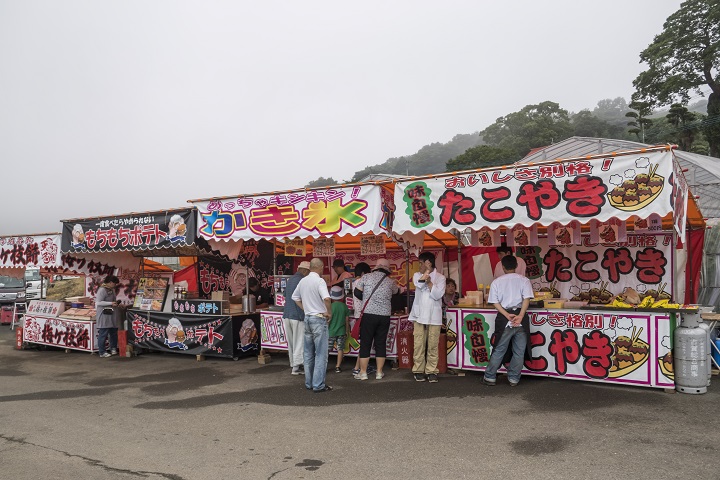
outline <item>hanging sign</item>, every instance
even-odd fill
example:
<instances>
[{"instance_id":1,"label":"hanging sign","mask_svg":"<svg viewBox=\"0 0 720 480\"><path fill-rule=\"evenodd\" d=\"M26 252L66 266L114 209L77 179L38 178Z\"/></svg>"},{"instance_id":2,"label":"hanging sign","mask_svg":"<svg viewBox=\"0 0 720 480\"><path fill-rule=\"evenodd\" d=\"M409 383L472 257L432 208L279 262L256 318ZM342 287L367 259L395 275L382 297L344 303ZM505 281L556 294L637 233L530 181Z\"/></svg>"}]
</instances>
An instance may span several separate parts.
<instances>
[{"instance_id":1,"label":"hanging sign","mask_svg":"<svg viewBox=\"0 0 720 480\"><path fill-rule=\"evenodd\" d=\"M234 239L274 239L288 237L315 237L350 234L354 235L372 233L378 234L389 231L393 207L391 200L383 197L383 188L378 185L355 185L357 186L310 190L301 190L289 193L220 199L197 203L200 236L207 239L225 240Z\"/></svg>"},{"instance_id":2,"label":"hanging sign","mask_svg":"<svg viewBox=\"0 0 720 480\"><path fill-rule=\"evenodd\" d=\"M688 202L688 184L677 161L673 162L674 196L673 208L674 212L674 227L680 238L684 243L685 239L686 225Z\"/></svg>"},{"instance_id":3,"label":"hanging sign","mask_svg":"<svg viewBox=\"0 0 720 480\"><path fill-rule=\"evenodd\" d=\"M292 239L287 239L284 244L285 248L285 256L306 257L306 244L305 239L297 238Z\"/></svg>"},{"instance_id":4,"label":"hanging sign","mask_svg":"<svg viewBox=\"0 0 720 480\"><path fill-rule=\"evenodd\" d=\"M474 228L488 227L492 229L521 225L528 228L535 224L549 225L555 222L566 225L575 220L586 223L592 218L604 223L612 218L626 220L633 216L645 218L654 213L664 216L672 212L670 177L673 172L673 158L671 150L584 160L573 160L536 166L520 165L479 172L466 173L443 177L404 181L395 183L395 196L397 207L393 229L397 233Z\"/></svg>"},{"instance_id":5,"label":"hanging sign","mask_svg":"<svg viewBox=\"0 0 720 480\"><path fill-rule=\"evenodd\" d=\"M316 257L335 256L335 238L328 238L322 237L314 240L313 247L313 256Z\"/></svg>"},{"instance_id":6,"label":"hanging sign","mask_svg":"<svg viewBox=\"0 0 720 480\"><path fill-rule=\"evenodd\" d=\"M48 235L29 235L0 237L0 267L18 268L37 267L53 267L58 265L60 261L60 234L50 234Z\"/></svg>"},{"instance_id":7,"label":"hanging sign","mask_svg":"<svg viewBox=\"0 0 720 480\"><path fill-rule=\"evenodd\" d=\"M131 214L109 217L63 221L62 252L88 252L133 251L171 247L180 247L194 244L196 228L196 217L193 209L176 210Z\"/></svg>"},{"instance_id":8,"label":"hanging sign","mask_svg":"<svg viewBox=\"0 0 720 480\"><path fill-rule=\"evenodd\" d=\"M373 235L369 236L362 236L360 239L360 255L382 255L386 253L386 248L384 238L381 236L376 236Z\"/></svg>"}]
</instances>

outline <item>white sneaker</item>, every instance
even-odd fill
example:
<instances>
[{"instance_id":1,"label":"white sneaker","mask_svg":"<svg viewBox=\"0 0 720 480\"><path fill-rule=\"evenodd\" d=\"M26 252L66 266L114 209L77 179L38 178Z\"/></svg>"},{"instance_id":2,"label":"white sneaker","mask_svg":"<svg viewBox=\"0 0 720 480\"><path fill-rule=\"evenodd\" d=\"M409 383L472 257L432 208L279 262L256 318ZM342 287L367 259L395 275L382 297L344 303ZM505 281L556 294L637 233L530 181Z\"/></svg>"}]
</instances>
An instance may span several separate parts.
<instances>
[{"instance_id":1,"label":"white sneaker","mask_svg":"<svg viewBox=\"0 0 720 480\"><path fill-rule=\"evenodd\" d=\"M296 367L292 367L291 375L299 375L302 373L299 366L294 366Z\"/></svg>"},{"instance_id":2,"label":"white sneaker","mask_svg":"<svg viewBox=\"0 0 720 480\"><path fill-rule=\"evenodd\" d=\"M377 372L376 375L376 380L380 380L386 375L382 372Z\"/></svg>"},{"instance_id":3,"label":"white sneaker","mask_svg":"<svg viewBox=\"0 0 720 480\"><path fill-rule=\"evenodd\" d=\"M361 372L354 376L355 379L358 380L368 380L368 376L367 373L363 373Z\"/></svg>"},{"instance_id":4,"label":"white sneaker","mask_svg":"<svg viewBox=\"0 0 720 480\"><path fill-rule=\"evenodd\" d=\"M118 351L116 349L112 349L110 353L112 357L113 356L118 355Z\"/></svg>"},{"instance_id":5,"label":"white sneaker","mask_svg":"<svg viewBox=\"0 0 720 480\"><path fill-rule=\"evenodd\" d=\"M110 353L106 352L103 352L105 353L99 355L100 358L108 358L112 356Z\"/></svg>"}]
</instances>

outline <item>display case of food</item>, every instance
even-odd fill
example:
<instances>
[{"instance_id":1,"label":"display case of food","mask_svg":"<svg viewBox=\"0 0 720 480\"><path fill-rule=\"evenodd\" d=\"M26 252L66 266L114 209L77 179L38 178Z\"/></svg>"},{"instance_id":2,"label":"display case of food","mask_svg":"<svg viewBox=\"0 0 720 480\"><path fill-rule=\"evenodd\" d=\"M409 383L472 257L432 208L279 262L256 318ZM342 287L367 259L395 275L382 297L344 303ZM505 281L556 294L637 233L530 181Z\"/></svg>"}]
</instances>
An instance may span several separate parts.
<instances>
[{"instance_id":1,"label":"display case of food","mask_svg":"<svg viewBox=\"0 0 720 480\"><path fill-rule=\"evenodd\" d=\"M163 311L169 282L169 278L155 277L142 277L139 282L133 306L142 310L155 311Z\"/></svg>"}]
</instances>

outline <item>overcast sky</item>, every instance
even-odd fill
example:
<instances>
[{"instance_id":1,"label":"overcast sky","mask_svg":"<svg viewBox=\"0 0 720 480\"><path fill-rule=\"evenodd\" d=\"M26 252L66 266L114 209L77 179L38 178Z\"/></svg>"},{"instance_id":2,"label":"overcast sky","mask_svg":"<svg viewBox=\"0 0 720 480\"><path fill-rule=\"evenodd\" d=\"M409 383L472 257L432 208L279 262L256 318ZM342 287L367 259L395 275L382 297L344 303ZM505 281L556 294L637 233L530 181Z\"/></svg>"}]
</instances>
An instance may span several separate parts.
<instances>
[{"instance_id":1,"label":"overcast sky","mask_svg":"<svg viewBox=\"0 0 720 480\"><path fill-rule=\"evenodd\" d=\"M321 176L347 181L357 171L392 157L412 154L427 143L448 141L456 134L480 131L496 119L528 105L551 99L570 111L595 107L599 99L631 96L632 81L643 68L638 55L661 30L665 19L679 8L681 1L653 0L590 2L566 1L266 1L64 1L0 0L0 235L60 231L62 219L179 207L191 199L299 188Z\"/></svg>"}]
</instances>

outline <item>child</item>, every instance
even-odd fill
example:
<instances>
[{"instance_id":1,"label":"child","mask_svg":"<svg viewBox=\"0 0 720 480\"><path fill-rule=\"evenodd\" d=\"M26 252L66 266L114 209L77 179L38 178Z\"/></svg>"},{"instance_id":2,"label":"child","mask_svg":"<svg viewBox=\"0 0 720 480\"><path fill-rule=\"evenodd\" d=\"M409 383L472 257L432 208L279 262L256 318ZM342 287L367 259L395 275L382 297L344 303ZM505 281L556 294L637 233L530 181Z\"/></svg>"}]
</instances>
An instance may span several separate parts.
<instances>
[{"instance_id":1,"label":"child","mask_svg":"<svg viewBox=\"0 0 720 480\"><path fill-rule=\"evenodd\" d=\"M445 294L442 299L442 311L443 323L446 327L447 323L446 312L447 308L456 305L459 299L459 295L456 291L457 287L456 283L453 279L449 278L446 281L446 285Z\"/></svg>"},{"instance_id":2,"label":"child","mask_svg":"<svg viewBox=\"0 0 720 480\"><path fill-rule=\"evenodd\" d=\"M328 328L328 334L329 350L332 350L334 344L337 344L337 359L335 373L341 373L341 365L343 357L343 352L348 331L349 331L349 310L344 300L344 289L339 286L333 286L330 290L330 297L332 301L331 310L331 319Z\"/></svg>"}]
</instances>

